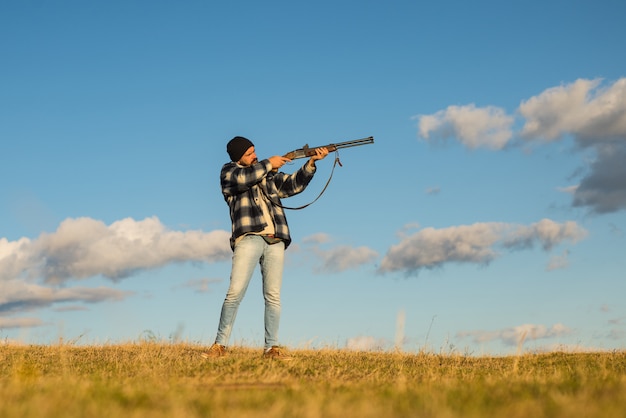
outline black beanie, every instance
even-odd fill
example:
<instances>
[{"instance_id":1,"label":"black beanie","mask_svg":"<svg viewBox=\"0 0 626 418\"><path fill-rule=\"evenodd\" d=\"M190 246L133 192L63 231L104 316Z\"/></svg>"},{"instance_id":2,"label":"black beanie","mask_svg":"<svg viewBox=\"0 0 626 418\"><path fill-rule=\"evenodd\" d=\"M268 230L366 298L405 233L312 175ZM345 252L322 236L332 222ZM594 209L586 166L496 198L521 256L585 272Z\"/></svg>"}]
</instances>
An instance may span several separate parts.
<instances>
[{"instance_id":1,"label":"black beanie","mask_svg":"<svg viewBox=\"0 0 626 418\"><path fill-rule=\"evenodd\" d=\"M238 162L248 149L254 145L251 141L244 137L237 136L228 142L227 146L227 150L232 162Z\"/></svg>"}]
</instances>

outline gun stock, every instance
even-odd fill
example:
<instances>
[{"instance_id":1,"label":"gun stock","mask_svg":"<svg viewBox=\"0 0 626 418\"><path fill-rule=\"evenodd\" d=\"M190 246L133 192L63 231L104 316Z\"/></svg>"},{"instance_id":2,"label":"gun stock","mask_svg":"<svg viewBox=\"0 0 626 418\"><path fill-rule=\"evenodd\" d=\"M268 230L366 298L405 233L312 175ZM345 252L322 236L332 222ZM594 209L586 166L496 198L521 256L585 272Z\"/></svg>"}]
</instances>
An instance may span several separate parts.
<instances>
[{"instance_id":1,"label":"gun stock","mask_svg":"<svg viewBox=\"0 0 626 418\"><path fill-rule=\"evenodd\" d=\"M314 147L309 147L308 144L304 145L302 148L289 152L283 156L292 160L301 158L305 158L310 157L316 154L316 149L321 148L327 148L329 152L337 151L339 149L347 148L357 146L365 145L374 143L374 139L372 135L370 137L354 140L337 143L332 143L327 145Z\"/></svg>"}]
</instances>

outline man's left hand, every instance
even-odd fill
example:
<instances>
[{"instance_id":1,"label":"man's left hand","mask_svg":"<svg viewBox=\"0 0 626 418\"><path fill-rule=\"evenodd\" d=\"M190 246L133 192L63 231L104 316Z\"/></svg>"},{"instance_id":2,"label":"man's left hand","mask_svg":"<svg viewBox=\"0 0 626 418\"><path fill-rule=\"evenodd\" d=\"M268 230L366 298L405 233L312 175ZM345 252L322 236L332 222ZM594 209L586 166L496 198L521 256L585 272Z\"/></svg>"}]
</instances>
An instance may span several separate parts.
<instances>
[{"instance_id":1,"label":"man's left hand","mask_svg":"<svg viewBox=\"0 0 626 418\"><path fill-rule=\"evenodd\" d=\"M325 158L329 153L328 149L325 147L315 148L316 154L310 157L309 164L310 167L315 167L315 161L317 161Z\"/></svg>"}]
</instances>

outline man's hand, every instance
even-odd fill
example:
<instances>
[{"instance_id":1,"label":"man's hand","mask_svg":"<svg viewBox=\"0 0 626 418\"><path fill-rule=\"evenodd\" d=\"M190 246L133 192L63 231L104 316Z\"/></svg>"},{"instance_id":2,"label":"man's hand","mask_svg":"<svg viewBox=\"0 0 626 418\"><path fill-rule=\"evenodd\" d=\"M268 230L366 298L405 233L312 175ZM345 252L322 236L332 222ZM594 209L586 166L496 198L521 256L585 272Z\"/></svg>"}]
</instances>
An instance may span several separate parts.
<instances>
[{"instance_id":1,"label":"man's hand","mask_svg":"<svg viewBox=\"0 0 626 418\"><path fill-rule=\"evenodd\" d=\"M269 158L273 170L276 170L280 168L286 163L291 161L291 159L281 156L276 155Z\"/></svg>"},{"instance_id":2,"label":"man's hand","mask_svg":"<svg viewBox=\"0 0 626 418\"><path fill-rule=\"evenodd\" d=\"M315 168L315 161L317 161L325 158L329 153L328 149L325 147L321 147L319 148L315 148L316 154L310 157L310 159L308 163L311 168Z\"/></svg>"}]
</instances>

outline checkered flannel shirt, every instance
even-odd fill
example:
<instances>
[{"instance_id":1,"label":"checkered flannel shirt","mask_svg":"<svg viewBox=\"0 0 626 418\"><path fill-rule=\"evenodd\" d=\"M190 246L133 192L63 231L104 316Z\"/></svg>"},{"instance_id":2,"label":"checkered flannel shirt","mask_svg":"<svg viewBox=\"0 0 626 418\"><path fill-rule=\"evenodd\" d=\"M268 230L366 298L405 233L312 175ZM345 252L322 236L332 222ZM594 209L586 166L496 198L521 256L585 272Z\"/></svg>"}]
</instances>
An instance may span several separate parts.
<instances>
[{"instance_id":1,"label":"checkered flannel shirt","mask_svg":"<svg viewBox=\"0 0 626 418\"><path fill-rule=\"evenodd\" d=\"M237 237L249 233L261 232L266 226L259 200L263 198L261 187L272 201L281 204L280 199L298 194L305 189L315 174L316 168L310 168L306 162L299 170L291 174L271 171L271 162L267 159L246 167L234 162L226 163L222 168L220 177L223 196L229 207L232 226L232 233L230 241L231 248L233 249ZM291 241L288 224L283 208L268 202L268 207L274 220L275 236L283 240L287 249Z\"/></svg>"}]
</instances>

